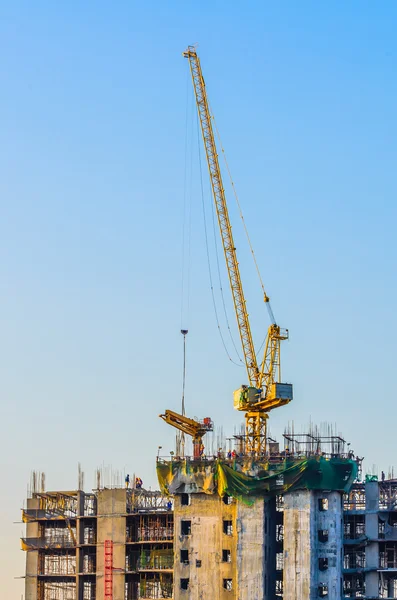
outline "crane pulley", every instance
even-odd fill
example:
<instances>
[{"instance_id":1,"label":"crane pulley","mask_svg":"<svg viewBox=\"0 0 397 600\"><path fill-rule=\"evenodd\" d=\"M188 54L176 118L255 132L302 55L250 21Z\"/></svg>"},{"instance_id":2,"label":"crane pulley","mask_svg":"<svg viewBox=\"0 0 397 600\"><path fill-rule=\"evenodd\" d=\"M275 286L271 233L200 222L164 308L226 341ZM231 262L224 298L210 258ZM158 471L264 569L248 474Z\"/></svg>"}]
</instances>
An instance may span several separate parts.
<instances>
[{"instance_id":1,"label":"crane pulley","mask_svg":"<svg viewBox=\"0 0 397 600\"><path fill-rule=\"evenodd\" d=\"M183 55L189 62L211 184L233 300L249 383L234 394L234 405L238 410L246 411L246 453L256 456L266 452L266 428L269 410L288 404L293 397L291 384L281 383L280 342L288 338L288 330L283 330L273 321L268 329L263 359L259 367L257 360L240 273L222 178L204 79L202 73L200 61L194 46L189 46ZM269 304L269 297L264 292L264 302Z\"/></svg>"}]
</instances>

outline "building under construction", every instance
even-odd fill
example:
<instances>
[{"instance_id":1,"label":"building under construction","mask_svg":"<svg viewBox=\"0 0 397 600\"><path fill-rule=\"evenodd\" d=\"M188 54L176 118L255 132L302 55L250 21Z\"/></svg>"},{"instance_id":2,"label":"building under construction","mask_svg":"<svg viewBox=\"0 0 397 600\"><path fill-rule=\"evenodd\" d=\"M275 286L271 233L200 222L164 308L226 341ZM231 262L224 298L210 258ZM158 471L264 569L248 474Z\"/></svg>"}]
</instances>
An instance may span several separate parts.
<instances>
[{"instance_id":1,"label":"building under construction","mask_svg":"<svg viewBox=\"0 0 397 600\"><path fill-rule=\"evenodd\" d=\"M115 487L97 489L88 494L83 491L53 492L33 488L23 513L27 533L21 542L26 554L25 600L132 600L143 599L280 600L291 600L363 598L397 598L397 480L367 476L363 482L360 460L345 452L345 444L340 437L316 438L312 435L292 437L288 435L281 453L276 443L270 444L266 463L237 456L230 459L224 456L157 459L157 469L161 491L153 492L142 489Z\"/></svg>"},{"instance_id":2,"label":"building under construction","mask_svg":"<svg viewBox=\"0 0 397 600\"><path fill-rule=\"evenodd\" d=\"M46 600L106 600L146 598L173 598L174 532L172 502L158 492L113 487L98 489L88 494L81 490L52 492L33 490L22 514L23 520L26 524L26 537L22 539L22 548L27 551L25 599Z\"/></svg>"}]
</instances>

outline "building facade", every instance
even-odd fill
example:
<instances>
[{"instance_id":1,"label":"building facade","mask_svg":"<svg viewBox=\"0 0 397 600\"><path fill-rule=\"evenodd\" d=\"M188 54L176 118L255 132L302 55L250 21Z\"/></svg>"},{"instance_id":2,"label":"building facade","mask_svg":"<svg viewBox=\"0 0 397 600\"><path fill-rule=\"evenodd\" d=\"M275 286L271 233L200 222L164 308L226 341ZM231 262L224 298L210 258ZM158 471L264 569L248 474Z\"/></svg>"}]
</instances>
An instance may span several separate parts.
<instances>
[{"instance_id":1,"label":"building facade","mask_svg":"<svg viewBox=\"0 0 397 600\"><path fill-rule=\"evenodd\" d=\"M116 488L96 490L92 492L34 492L28 500L23 519L26 524L26 536L21 541L26 554L26 577L25 600L147 600L169 598L176 600L298 600L363 598L368 600L397 598L397 481L369 479L365 482L355 482L349 494L333 491L299 489L269 498L258 496L247 503L226 494L222 497L204 492L174 494L173 501L159 492Z\"/></svg>"},{"instance_id":2,"label":"building facade","mask_svg":"<svg viewBox=\"0 0 397 600\"><path fill-rule=\"evenodd\" d=\"M345 598L365 598L369 600L375 598L392 599L397 598L397 481L393 479L378 481L374 478L370 478L364 483L355 483L349 494L344 496L343 531L344 557L343 562L343 592Z\"/></svg>"},{"instance_id":3,"label":"building facade","mask_svg":"<svg viewBox=\"0 0 397 600\"><path fill-rule=\"evenodd\" d=\"M98 490L89 494L80 491L68 492L34 492L27 502L27 507L23 512L23 519L26 524L26 537L22 539L22 548L27 551L26 568L25 600L123 600L172 598L173 580L173 543L174 535L172 507L170 501L157 492L115 488Z\"/></svg>"}]
</instances>

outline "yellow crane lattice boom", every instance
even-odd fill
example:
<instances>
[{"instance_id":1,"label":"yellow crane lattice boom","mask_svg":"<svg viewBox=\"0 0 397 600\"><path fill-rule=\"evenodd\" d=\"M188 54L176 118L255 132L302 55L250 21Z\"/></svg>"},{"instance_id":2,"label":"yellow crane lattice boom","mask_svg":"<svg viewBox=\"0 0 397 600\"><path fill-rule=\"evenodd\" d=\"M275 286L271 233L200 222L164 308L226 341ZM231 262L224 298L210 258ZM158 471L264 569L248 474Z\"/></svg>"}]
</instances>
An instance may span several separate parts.
<instances>
[{"instance_id":1,"label":"yellow crane lattice boom","mask_svg":"<svg viewBox=\"0 0 397 600\"><path fill-rule=\"evenodd\" d=\"M205 84L195 46L190 46L183 54L189 61L194 90L213 194L236 315L249 382L249 386L244 386L235 393L235 408L246 411L246 452L253 455L265 454L266 448L266 428L269 411L286 404L292 399L292 385L278 383L281 379L280 352L280 342L288 338L288 330L283 330L273 321L268 330L264 354L260 370L258 366L240 274L228 211L216 146ZM264 299L268 304L269 300L265 292Z\"/></svg>"},{"instance_id":2,"label":"yellow crane lattice boom","mask_svg":"<svg viewBox=\"0 0 397 600\"><path fill-rule=\"evenodd\" d=\"M259 377L259 371L248 317L243 289L240 276L236 253L220 169L206 92L204 79L202 74L200 62L194 47L189 47L184 55L189 61L204 144L212 189L227 267L242 346L250 385L258 387Z\"/></svg>"}]
</instances>

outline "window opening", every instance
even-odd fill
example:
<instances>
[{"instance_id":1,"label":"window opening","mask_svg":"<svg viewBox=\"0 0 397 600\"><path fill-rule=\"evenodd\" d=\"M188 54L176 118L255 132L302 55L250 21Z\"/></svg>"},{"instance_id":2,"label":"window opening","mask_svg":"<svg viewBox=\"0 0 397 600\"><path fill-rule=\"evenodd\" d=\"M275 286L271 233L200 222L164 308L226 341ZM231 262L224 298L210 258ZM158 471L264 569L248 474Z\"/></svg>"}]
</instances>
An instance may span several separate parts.
<instances>
[{"instance_id":1,"label":"window opening","mask_svg":"<svg viewBox=\"0 0 397 600\"><path fill-rule=\"evenodd\" d=\"M232 580L233 579L223 579L223 587L225 590L229 590L229 591L233 589Z\"/></svg>"},{"instance_id":2,"label":"window opening","mask_svg":"<svg viewBox=\"0 0 397 600\"><path fill-rule=\"evenodd\" d=\"M191 521L189 520L182 520L181 523L181 534L184 535L190 535L191 533Z\"/></svg>"},{"instance_id":3,"label":"window opening","mask_svg":"<svg viewBox=\"0 0 397 600\"><path fill-rule=\"evenodd\" d=\"M223 530L224 534L228 535L232 535L233 533L233 525L231 520L224 520L223 523Z\"/></svg>"},{"instance_id":4,"label":"window opening","mask_svg":"<svg viewBox=\"0 0 397 600\"><path fill-rule=\"evenodd\" d=\"M318 530L318 540L323 543L328 542L329 537L329 533L328 530L324 529L320 530Z\"/></svg>"},{"instance_id":5,"label":"window opening","mask_svg":"<svg viewBox=\"0 0 397 600\"><path fill-rule=\"evenodd\" d=\"M326 557L320 557L319 560L319 569L322 571L324 571L328 569L328 558Z\"/></svg>"},{"instance_id":6,"label":"window opening","mask_svg":"<svg viewBox=\"0 0 397 600\"><path fill-rule=\"evenodd\" d=\"M222 562L225 562L230 563L231 561L231 551L228 549L223 549L222 552Z\"/></svg>"},{"instance_id":7,"label":"window opening","mask_svg":"<svg viewBox=\"0 0 397 600\"><path fill-rule=\"evenodd\" d=\"M189 578L181 578L180 581L180 589L183 590L188 590L189 588Z\"/></svg>"}]
</instances>

